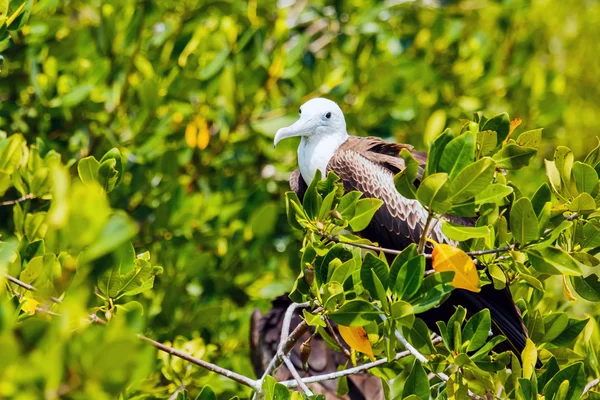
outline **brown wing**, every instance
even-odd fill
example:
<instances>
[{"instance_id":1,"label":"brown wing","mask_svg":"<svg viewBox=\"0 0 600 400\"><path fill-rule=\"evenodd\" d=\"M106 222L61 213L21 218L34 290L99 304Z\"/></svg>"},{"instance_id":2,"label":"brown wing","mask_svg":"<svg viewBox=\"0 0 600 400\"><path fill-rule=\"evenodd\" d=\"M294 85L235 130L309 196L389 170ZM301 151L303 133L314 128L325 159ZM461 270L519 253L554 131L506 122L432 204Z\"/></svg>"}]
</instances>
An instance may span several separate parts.
<instances>
[{"instance_id":1,"label":"brown wing","mask_svg":"<svg viewBox=\"0 0 600 400\"><path fill-rule=\"evenodd\" d=\"M279 344L284 315L291 302L287 296L281 296L273 301L271 310L264 316L257 309L253 314L251 324L251 352L253 364L257 377L262 375L266 367L276 352ZM320 337L316 336L311 342L311 354L308 361L308 371L303 371L300 356L300 344L315 331L311 331L302 338L290 353L290 358L301 376L315 376L335 372L340 365L344 365L348 360L344 354L336 352L328 348ZM383 390L379 378L364 373L351 376L348 381L349 393L344 396L337 396L337 380L326 381L318 384L312 384L308 386L317 394L324 394L327 400L383 400ZM294 379L288 369L282 365L274 376L279 381ZM299 313L295 313L291 325L291 331L301 322Z\"/></svg>"},{"instance_id":2,"label":"brown wing","mask_svg":"<svg viewBox=\"0 0 600 400\"><path fill-rule=\"evenodd\" d=\"M396 189L393 180L394 175L405 168L404 160L398 156L403 147L412 151L411 146L389 143L380 139L352 137L343 144L329 162L328 170L337 174L343 182L346 191L357 190L363 193L365 197L382 199L384 203L374 215L372 222L361 234L384 247L400 249L419 241L427 218L427 212L418 201L407 199L400 195ZM438 242L449 242L441 232L441 224L435 222L429 236ZM426 158L422 153L413 152L423 166Z\"/></svg>"}]
</instances>

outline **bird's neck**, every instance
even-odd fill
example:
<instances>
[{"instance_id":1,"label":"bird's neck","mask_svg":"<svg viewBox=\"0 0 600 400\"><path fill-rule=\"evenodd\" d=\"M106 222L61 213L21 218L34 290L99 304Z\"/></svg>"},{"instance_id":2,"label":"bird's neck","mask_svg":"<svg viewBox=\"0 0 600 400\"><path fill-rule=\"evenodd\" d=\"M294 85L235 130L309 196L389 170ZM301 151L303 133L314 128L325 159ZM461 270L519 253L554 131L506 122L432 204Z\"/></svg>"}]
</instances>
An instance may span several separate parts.
<instances>
[{"instance_id":1,"label":"bird's neck","mask_svg":"<svg viewBox=\"0 0 600 400\"><path fill-rule=\"evenodd\" d=\"M340 146L348 139L349 135L345 132L332 134L319 134L308 137L302 137L298 150L298 163L301 174L305 182L309 185L314 177L317 169L321 170L321 174L324 179L328 163Z\"/></svg>"}]
</instances>

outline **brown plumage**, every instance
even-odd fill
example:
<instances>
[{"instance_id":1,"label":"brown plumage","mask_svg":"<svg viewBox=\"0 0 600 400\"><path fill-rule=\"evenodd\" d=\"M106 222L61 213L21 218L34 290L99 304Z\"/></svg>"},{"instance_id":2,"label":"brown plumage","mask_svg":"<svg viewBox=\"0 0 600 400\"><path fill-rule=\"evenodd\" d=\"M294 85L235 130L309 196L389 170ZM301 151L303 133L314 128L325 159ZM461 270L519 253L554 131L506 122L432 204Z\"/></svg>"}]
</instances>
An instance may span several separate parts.
<instances>
[{"instance_id":1,"label":"brown plumage","mask_svg":"<svg viewBox=\"0 0 600 400\"><path fill-rule=\"evenodd\" d=\"M258 309L253 312L251 323L251 357L255 372L258 378L263 374L266 367L275 354L280 341L280 336L285 312L292 301L285 295L279 297L273 301L271 310L263 316ZM336 372L340 365L350 364L345 354L337 352L328 348L323 340L317 335L311 342L311 349L307 371L303 371L300 355L300 346L315 330L311 330L303 336L290 353L290 359L302 377L326 374ZM315 394L324 394L327 400L383 400L383 389L380 379L366 373L348 376L348 394L341 396L337 395L338 380L325 381L321 383L308 385ZM274 375L276 380L281 381L294 379L288 370L283 364ZM298 311L292 319L290 333L301 321Z\"/></svg>"},{"instance_id":2,"label":"brown plumage","mask_svg":"<svg viewBox=\"0 0 600 400\"><path fill-rule=\"evenodd\" d=\"M369 226L358 234L386 248L402 249L412 243L418 242L422 234L427 213L418 202L404 198L397 191L393 183L393 176L405 168L404 160L398 155L402 149L408 149L421 165L419 179L421 178L427 155L413 150L412 146L386 142L381 139L372 137L363 138L350 136L347 141L342 144L328 163L327 170L335 173L341 178L346 192L353 190L361 191L364 196L381 199L384 203L374 216ZM497 290L491 285L485 285L479 294L460 289L454 290L449 299L438 307L420 315L432 330L437 330L436 322L442 320L446 321L454 312L456 306L461 305L471 314L486 308L490 310L495 334L500 333L507 337L507 341L495 347L497 351L512 350L519 356L524 347L527 333L519 311L514 303L509 289ZM302 198L307 187L299 171L295 171L290 178L290 187ZM453 243L441 233L441 223L434 224L429 236L438 242ZM443 218L466 225L474 225L473 219L447 216Z\"/></svg>"}]
</instances>

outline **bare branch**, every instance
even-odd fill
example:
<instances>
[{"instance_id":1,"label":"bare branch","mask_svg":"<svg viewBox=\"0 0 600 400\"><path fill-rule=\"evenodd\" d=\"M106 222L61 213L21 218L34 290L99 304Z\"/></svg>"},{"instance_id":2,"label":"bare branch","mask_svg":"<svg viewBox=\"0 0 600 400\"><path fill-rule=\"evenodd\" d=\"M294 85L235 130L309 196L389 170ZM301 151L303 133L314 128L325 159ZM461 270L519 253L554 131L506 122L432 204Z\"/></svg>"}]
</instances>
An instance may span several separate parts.
<instances>
[{"instance_id":1,"label":"bare branch","mask_svg":"<svg viewBox=\"0 0 600 400\"><path fill-rule=\"evenodd\" d=\"M10 275L6 274L4 274L7 280L25 289L33 292L37 292L37 289L33 286L22 281ZM49 299L51 301L58 304L62 303L62 301L56 297L50 296Z\"/></svg>"},{"instance_id":2,"label":"bare branch","mask_svg":"<svg viewBox=\"0 0 600 400\"><path fill-rule=\"evenodd\" d=\"M351 354L349 350L343 345L338 336L334 330L328 318L324 318L327 325L328 330L334 340L337 344L342 350L347 357L351 358Z\"/></svg>"},{"instance_id":3,"label":"bare branch","mask_svg":"<svg viewBox=\"0 0 600 400\"><path fill-rule=\"evenodd\" d=\"M388 254L397 255L401 254L401 250L390 249L368 244L347 242L340 241L337 236L331 236L327 238L336 243L340 243L355 247L373 251L382 252ZM492 249L483 250L467 252L465 253L472 257L490 254L494 254L506 252L511 251L515 249L515 245L511 245ZM422 254L427 259L433 258L431 254Z\"/></svg>"},{"instance_id":4,"label":"bare branch","mask_svg":"<svg viewBox=\"0 0 600 400\"><path fill-rule=\"evenodd\" d=\"M425 225L419 241L417 250L418 254L423 254L424 252L425 244L427 240L430 228L430 226L433 220L434 216L433 212L430 209L429 211Z\"/></svg>"},{"instance_id":5,"label":"bare branch","mask_svg":"<svg viewBox=\"0 0 600 400\"><path fill-rule=\"evenodd\" d=\"M172 394L169 398L168 400L176 400L179 393L183 392L185 390L186 386L185 382L184 384L183 382Z\"/></svg>"},{"instance_id":6,"label":"bare branch","mask_svg":"<svg viewBox=\"0 0 600 400\"><path fill-rule=\"evenodd\" d=\"M310 306L310 303L306 302L307 303L292 303L286 311L284 318L280 340L277 352L268 365L260 380L261 387L266 376L272 375L283 362L283 356L287 354L296 344L309 328L308 324L303 320L290 335L289 332L291 322L294 312L297 308L306 307Z\"/></svg>"},{"instance_id":7,"label":"bare branch","mask_svg":"<svg viewBox=\"0 0 600 400\"><path fill-rule=\"evenodd\" d=\"M289 358L287 355L283 357L284 362L292 375L297 382L299 386L304 392L307 396L312 396L313 394L312 392L306 385L303 381L295 367Z\"/></svg>"},{"instance_id":8,"label":"bare branch","mask_svg":"<svg viewBox=\"0 0 600 400\"><path fill-rule=\"evenodd\" d=\"M8 206L23 202L32 199L36 197L31 193L28 194L23 196L19 198L14 200L10 200L2 202L0 202L0 206Z\"/></svg>"},{"instance_id":9,"label":"bare branch","mask_svg":"<svg viewBox=\"0 0 600 400\"><path fill-rule=\"evenodd\" d=\"M398 360L412 355L410 351L407 350L397 353L395 357L390 361L386 358L381 359L354 367L333 373L308 377L301 379L305 383L316 383L340 378L346 376L361 373L373 368L389 363L389 362ZM293 380L281 382L284 385L291 388L297 386L297 382ZM443 340L440 338L435 338L432 343L437 344Z\"/></svg>"},{"instance_id":10,"label":"bare branch","mask_svg":"<svg viewBox=\"0 0 600 400\"><path fill-rule=\"evenodd\" d=\"M234 372L197 358L173 348L151 339L138 333L138 338L149 343L156 348L162 351L187 361L203 368L221 375L233 380L241 384L249 387L256 391L260 390L260 386L258 382L240 374Z\"/></svg>"},{"instance_id":11,"label":"bare branch","mask_svg":"<svg viewBox=\"0 0 600 400\"><path fill-rule=\"evenodd\" d=\"M582 397L586 394L592 389L600 384L600 378L597 378L593 380L586 385L582 394Z\"/></svg>"}]
</instances>

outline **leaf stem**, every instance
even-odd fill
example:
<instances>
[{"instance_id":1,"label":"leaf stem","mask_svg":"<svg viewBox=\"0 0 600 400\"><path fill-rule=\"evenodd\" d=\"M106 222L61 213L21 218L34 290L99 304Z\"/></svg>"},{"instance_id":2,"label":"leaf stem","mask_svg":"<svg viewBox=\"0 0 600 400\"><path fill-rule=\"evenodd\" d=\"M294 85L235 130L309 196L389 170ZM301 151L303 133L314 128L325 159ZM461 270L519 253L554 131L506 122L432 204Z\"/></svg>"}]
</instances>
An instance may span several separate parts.
<instances>
[{"instance_id":1,"label":"leaf stem","mask_svg":"<svg viewBox=\"0 0 600 400\"><path fill-rule=\"evenodd\" d=\"M430 210L428 214L426 222L424 226L423 231L418 244L418 248L417 250L418 254L423 254L424 250L425 244L427 240L430 226L433 220L434 214L431 210Z\"/></svg>"}]
</instances>

